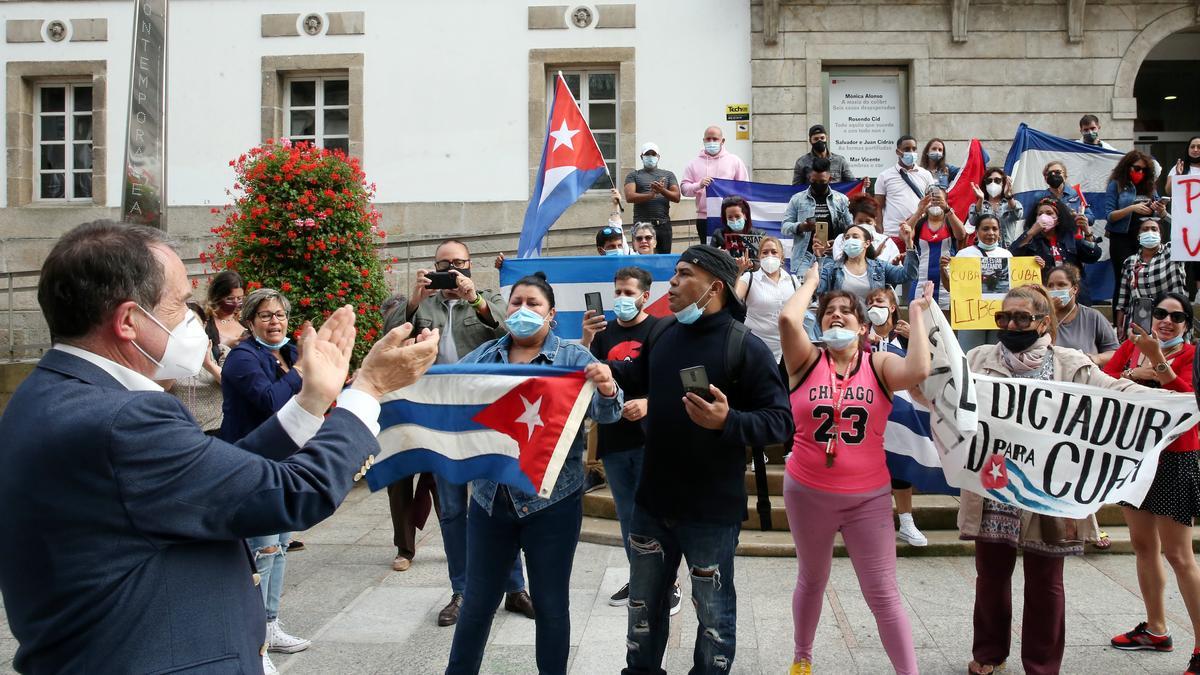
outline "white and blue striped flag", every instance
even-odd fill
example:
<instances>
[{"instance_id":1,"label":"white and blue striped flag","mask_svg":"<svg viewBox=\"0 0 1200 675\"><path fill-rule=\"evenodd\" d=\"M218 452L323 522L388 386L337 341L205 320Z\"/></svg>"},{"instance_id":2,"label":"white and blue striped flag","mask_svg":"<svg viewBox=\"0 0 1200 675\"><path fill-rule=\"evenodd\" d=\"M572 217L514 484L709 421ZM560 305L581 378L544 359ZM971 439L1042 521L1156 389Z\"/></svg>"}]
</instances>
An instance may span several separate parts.
<instances>
[{"instance_id":1,"label":"white and blue striped flag","mask_svg":"<svg viewBox=\"0 0 1200 675\"><path fill-rule=\"evenodd\" d=\"M727 197L739 196L746 200L750 206L753 228L764 231L768 234L780 238L784 247L784 258L790 258L792 236L781 237L781 228L789 201L796 194L807 189L808 185L785 185L721 179L714 179L706 189L707 219L707 232L709 236L721 226L721 203ZM851 197L863 192L863 182L859 180L831 184L832 189Z\"/></svg>"}]
</instances>

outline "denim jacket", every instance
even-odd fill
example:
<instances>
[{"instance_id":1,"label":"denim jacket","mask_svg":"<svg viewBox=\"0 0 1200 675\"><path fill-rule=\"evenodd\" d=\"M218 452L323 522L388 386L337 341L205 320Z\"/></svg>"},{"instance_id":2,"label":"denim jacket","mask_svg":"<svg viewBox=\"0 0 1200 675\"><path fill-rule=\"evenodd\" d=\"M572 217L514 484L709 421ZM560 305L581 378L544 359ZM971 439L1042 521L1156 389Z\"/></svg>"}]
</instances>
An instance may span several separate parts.
<instances>
[{"instance_id":1,"label":"denim jacket","mask_svg":"<svg viewBox=\"0 0 1200 675\"><path fill-rule=\"evenodd\" d=\"M554 504L578 492L583 482L584 474L583 456L586 443L581 427L576 434L550 498L545 499L513 486L507 487L518 517L522 518ZM598 360L587 350L577 344L567 343L552 333L546 337L540 354L530 363L563 366L583 366ZM597 423L606 424L620 420L624 401L622 392L618 387L615 398L608 398L595 391L587 414ZM460 363L508 363L508 355L512 336L506 335L500 338L483 344L461 359ZM491 480L480 479L472 481L472 495L478 504L491 514L498 484Z\"/></svg>"},{"instance_id":2,"label":"denim jacket","mask_svg":"<svg viewBox=\"0 0 1200 675\"><path fill-rule=\"evenodd\" d=\"M800 224L815 216L816 202L807 189L794 195L789 201L781 227L782 236L793 235L793 244L791 258L791 272L802 277L812 262L805 263L810 248L813 232L802 232L797 229ZM831 189L827 201L830 212L830 226L829 237L830 241L848 229L852 222L849 210L849 200L845 195Z\"/></svg>"},{"instance_id":3,"label":"denim jacket","mask_svg":"<svg viewBox=\"0 0 1200 675\"><path fill-rule=\"evenodd\" d=\"M919 276L919 256L913 248L906 252L903 266L893 265L886 261L868 258L866 262L871 290L879 288L914 282ZM820 260L820 280L814 298L828 291L842 289L845 277L844 262L835 260L827 255ZM808 259L805 268L812 264L812 253L806 255Z\"/></svg>"},{"instance_id":4,"label":"denim jacket","mask_svg":"<svg viewBox=\"0 0 1200 675\"><path fill-rule=\"evenodd\" d=\"M1112 212L1128 207L1134 203L1140 195L1136 194L1136 189L1132 184L1127 186L1124 190L1120 190L1118 184L1115 180L1110 180L1107 187L1105 197L1106 231L1110 233L1123 234L1129 232L1132 215L1128 215L1123 218L1114 220L1109 217ZM1152 199L1158 199L1157 193L1153 192L1148 196Z\"/></svg>"}]
</instances>

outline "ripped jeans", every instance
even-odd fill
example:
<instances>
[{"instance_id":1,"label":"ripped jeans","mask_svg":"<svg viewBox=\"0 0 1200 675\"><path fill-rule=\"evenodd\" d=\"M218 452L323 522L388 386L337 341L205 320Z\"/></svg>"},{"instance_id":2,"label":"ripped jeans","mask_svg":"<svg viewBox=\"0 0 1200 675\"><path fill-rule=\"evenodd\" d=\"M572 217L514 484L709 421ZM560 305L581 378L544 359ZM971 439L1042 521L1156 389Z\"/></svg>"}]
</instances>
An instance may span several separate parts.
<instances>
[{"instance_id":1,"label":"ripped jeans","mask_svg":"<svg viewBox=\"0 0 1200 675\"><path fill-rule=\"evenodd\" d=\"M694 651L694 665L690 673L728 673L734 660L736 641L736 597L733 565L741 524L715 524L677 521L655 517L635 507L630 530L631 567L628 611L627 666L622 672L630 675L667 672L661 668L669 632L671 596L681 558L686 558L691 574L692 598L699 624Z\"/></svg>"},{"instance_id":2,"label":"ripped jeans","mask_svg":"<svg viewBox=\"0 0 1200 675\"><path fill-rule=\"evenodd\" d=\"M257 571L260 576L260 587L263 597L267 623L277 620L286 567L286 550L291 538L291 533L279 534L248 538L246 542L254 555ZM260 551L273 547L273 551L264 553Z\"/></svg>"}]
</instances>

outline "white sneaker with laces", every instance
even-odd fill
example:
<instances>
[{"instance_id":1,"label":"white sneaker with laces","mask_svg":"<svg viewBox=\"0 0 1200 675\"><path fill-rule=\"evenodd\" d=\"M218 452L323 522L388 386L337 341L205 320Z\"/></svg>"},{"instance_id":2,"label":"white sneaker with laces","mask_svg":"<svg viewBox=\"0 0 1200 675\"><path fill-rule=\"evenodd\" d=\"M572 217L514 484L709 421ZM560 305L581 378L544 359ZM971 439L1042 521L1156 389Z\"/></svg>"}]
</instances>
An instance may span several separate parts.
<instances>
[{"instance_id":1,"label":"white sneaker with laces","mask_svg":"<svg viewBox=\"0 0 1200 675\"><path fill-rule=\"evenodd\" d=\"M900 523L900 527L897 533L898 539L912 546L921 547L928 545L928 540L926 536L920 532L915 523L911 514L900 514L899 519Z\"/></svg>"},{"instance_id":2,"label":"white sneaker with laces","mask_svg":"<svg viewBox=\"0 0 1200 675\"><path fill-rule=\"evenodd\" d=\"M682 601L681 587L677 584L672 589L671 603L672 602L669 614L671 617L677 614L681 611Z\"/></svg>"},{"instance_id":3,"label":"white sneaker with laces","mask_svg":"<svg viewBox=\"0 0 1200 675\"><path fill-rule=\"evenodd\" d=\"M310 640L293 636L286 633L277 619L267 624L268 651L289 654L303 651L311 646Z\"/></svg>"},{"instance_id":4,"label":"white sneaker with laces","mask_svg":"<svg viewBox=\"0 0 1200 675\"><path fill-rule=\"evenodd\" d=\"M271 661L267 654L263 654L262 659L262 663L264 675L277 675L278 671Z\"/></svg>"}]
</instances>

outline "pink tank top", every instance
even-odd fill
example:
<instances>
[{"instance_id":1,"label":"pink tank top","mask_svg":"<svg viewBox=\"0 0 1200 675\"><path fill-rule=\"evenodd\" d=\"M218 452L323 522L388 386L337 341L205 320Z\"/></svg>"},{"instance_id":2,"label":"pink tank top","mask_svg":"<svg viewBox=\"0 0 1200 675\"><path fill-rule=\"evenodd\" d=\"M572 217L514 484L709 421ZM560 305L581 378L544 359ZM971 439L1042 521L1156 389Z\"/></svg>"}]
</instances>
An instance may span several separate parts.
<instances>
[{"instance_id":1,"label":"pink tank top","mask_svg":"<svg viewBox=\"0 0 1200 675\"><path fill-rule=\"evenodd\" d=\"M857 365L845 380L835 373L827 352L822 349L816 363L789 396L796 430L793 449L785 467L793 479L808 487L829 492L852 494L870 492L890 483L884 448L884 430L892 408L891 398L884 390L871 364L869 352L863 352ZM827 449L832 438L834 454L832 466L827 466Z\"/></svg>"}]
</instances>

